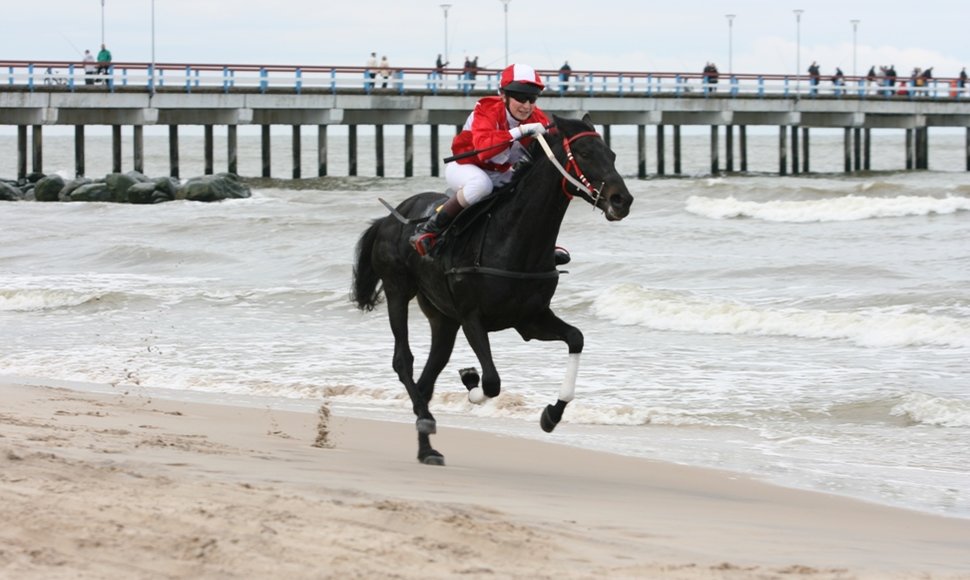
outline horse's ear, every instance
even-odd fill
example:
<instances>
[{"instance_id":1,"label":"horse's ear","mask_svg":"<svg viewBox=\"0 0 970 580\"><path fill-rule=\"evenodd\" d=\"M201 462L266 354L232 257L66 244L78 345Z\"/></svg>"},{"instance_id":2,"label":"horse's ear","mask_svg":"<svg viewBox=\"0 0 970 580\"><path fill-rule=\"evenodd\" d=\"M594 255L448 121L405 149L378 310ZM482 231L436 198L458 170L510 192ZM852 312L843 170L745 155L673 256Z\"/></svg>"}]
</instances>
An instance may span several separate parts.
<instances>
[{"instance_id":1,"label":"horse's ear","mask_svg":"<svg viewBox=\"0 0 970 580\"><path fill-rule=\"evenodd\" d=\"M586 113L582 119L582 121L592 129L595 130L595 127L589 114L590 113Z\"/></svg>"}]
</instances>

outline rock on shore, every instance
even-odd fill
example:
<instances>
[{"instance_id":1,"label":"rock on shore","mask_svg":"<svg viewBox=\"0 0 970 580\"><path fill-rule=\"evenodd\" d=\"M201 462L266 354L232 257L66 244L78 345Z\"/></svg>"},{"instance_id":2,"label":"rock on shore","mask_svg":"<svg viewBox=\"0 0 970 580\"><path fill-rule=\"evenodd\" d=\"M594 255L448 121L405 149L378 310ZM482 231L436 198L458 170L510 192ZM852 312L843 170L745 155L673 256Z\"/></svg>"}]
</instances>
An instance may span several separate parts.
<instances>
[{"instance_id":1,"label":"rock on shore","mask_svg":"<svg viewBox=\"0 0 970 580\"><path fill-rule=\"evenodd\" d=\"M237 174L223 173L191 178L182 183L171 177L150 178L139 172L132 171L125 173L112 173L95 180L83 177L67 180L57 174L47 175L35 173L20 181L0 179L0 201L38 201L43 202L92 201L143 204L151 204L177 200L211 202L234 198L247 198L251 196L250 188L239 180Z\"/></svg>"}]
</instances>

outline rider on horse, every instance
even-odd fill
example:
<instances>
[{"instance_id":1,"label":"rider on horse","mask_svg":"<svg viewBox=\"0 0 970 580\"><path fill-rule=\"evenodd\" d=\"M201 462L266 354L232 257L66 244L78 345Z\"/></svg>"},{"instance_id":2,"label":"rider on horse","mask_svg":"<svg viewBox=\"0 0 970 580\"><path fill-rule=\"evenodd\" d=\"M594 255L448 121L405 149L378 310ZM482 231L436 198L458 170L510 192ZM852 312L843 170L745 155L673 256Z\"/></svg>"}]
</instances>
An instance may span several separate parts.
<instances>
[{"instance_id":1,"label":"rider on horse","mask_svg":"<svg viewBox=\"0 0 970 580\"><path fill-rule=\"evenodd\" d=\"M462 210L486 198L495 188L511 182L515 164L525 156L532 136L545 134L549 119L535 103L544 86L537 72L529 65L513 64L503 70L500 79L500 95L484 97L479 100L464 124L463 129L453 140L452 151L456 156L473 151L479 153L446 163L445 172L448 187L455 192L438 210L436 214L417 228L410 241L419 255L426 256L434 245L437 237Z\"/></svg>"}]
</instances>

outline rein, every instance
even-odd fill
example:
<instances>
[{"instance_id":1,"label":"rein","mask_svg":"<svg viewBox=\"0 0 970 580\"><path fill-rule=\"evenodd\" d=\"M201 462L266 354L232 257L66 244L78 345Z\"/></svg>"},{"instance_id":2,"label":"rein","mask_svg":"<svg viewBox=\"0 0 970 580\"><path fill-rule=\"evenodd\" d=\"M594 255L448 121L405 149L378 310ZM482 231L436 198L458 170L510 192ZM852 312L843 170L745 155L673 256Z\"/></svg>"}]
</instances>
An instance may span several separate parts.
<instances>
[{"instance_id":1,"label":"rein","mask_svg":"<svg viewBox=\"0 0 970 580\"><path fill-rule=\"evenodd\" d=\"M537 139L550 161L563 177L562 184L562 191L570 201L573 197L567 189L567 181L580 192L584 192L590 196L595 208L601 195L602 187L595 189L585 176L575 160L570 147L571 142L583 137L592 136L600 137L596 131L584 131L563 140L563 146L567 159L565 168L561 165L542 134L536 135ZM571 175L574 171L576 176Z\"/></svg>"}]
</instances>

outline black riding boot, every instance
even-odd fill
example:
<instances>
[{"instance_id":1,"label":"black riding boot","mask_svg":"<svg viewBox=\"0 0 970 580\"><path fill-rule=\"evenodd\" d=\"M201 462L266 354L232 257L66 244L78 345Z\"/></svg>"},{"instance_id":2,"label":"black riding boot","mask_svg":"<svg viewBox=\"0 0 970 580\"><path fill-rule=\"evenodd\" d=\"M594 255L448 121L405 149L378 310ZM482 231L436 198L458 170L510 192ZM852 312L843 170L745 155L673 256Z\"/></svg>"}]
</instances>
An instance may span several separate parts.
<instances>
[{"instance_id":1,"label":"black riding boot","mask_svg":"<svg viewBox=\"0 0 970 580\"><path fill-rule=\"evenodd\" d=\"M453 196L429 219L417 227L413 235L408 239L420 256L426 256L434 246L438 235L451 224L454 219L463 209L458 201L457 196Z\"/></svg>"}]
</instances>

